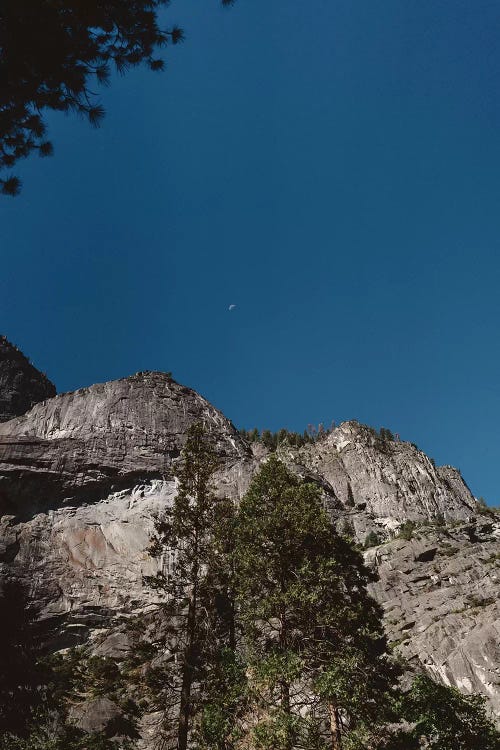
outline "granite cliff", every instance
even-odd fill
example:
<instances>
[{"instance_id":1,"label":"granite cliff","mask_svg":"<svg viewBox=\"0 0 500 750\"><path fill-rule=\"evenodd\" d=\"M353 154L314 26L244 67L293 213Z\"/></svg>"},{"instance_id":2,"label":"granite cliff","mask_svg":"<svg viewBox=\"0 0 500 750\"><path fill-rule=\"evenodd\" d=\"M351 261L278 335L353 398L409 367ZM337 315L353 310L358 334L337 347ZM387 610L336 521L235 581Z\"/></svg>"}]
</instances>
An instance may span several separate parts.
<instances>
[{"instance_id":1,"label":"granite cliff","mask_svg":"<svg viewBox=\"0 0 500 750\"><path fill-rule=\"evenodd\" d=\"M120 657L130 648L124 624L133 614L147 613L155 608L155 595L143 587L143 576L155 572L157 563L147 553L153 519L172 499L177 488L172 472L182 450L188 425L201 420L210 427L222 462L217 478L218 491L239 501L266 452L261 446L252 448L224 416L196 392L175 382L168 374L144 371L131 377L40 400L29 411L0 424L0 581L14 578L26 583L40 618L52 624L52 649L89 642L97 653ZM348 421L314 444L296 448L280 447L280 455L295 472L319 484L334 520L362 543L370 532L378 534L377 544L366 552L367 562L378 569L379 579L372 592L384 607L387 631L392 645L414 664L466 692L484 692L496 711L500 711L500 617L498 602L500 521L478 504L456 469L437 466L411 443L382 439L371 428Z\"/></svg>"}]
</instances>

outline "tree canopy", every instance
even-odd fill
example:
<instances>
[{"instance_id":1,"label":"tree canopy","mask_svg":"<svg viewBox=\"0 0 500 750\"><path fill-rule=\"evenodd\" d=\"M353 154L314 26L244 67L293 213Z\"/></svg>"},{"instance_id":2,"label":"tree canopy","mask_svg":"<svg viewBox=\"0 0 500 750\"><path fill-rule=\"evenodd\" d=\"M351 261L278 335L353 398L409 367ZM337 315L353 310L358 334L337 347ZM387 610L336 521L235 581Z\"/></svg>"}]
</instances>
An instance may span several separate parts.
<instances>
[{"instance_id":1,"label":"tree canopy","mask_svg":"<svg viewBox=\"0 0 500 750\"><path fill-rule=\"evenodd\" d=\"M251 747L278 750L322 750L326 747L341 750L343 733L368 722L375 724L384 720L384 706L398 675L398 669L390 661L383 631L381 610L366 590L372 577L361 556L348 541L337 535L332 522L322 504L320 490L313 484L303 482L292 474L274 454L255 476L241 504L238 519L236 553L238 608L254 694L254 714L259 717L252 731Z\"/></svg>"},{"instance_id":2,"label":"tree canopy","mask_svg":"<svg viewBox=\"0 0 500 750\"><path fill-rule=\"evenodd\" d=\"M120 73L143 63L154 71L164 70L164 60L160 55L160 49L183 40L183 32L179 27L161 28L158 14L161 8L169 4L169 0L2 0L0 7L0 168L4 176L0 177L0 189L4 194L17 195L22 184L16 176L5 174L20 160L35 152L44 157L52 154L53 148L47 137L44 115L46 111L75 112L84 117L94 126L99 126L105 111L94 91L95 85L108 85L113 67ZM233 0L221 0L223 5L230 5Z\"/></svg>"}]
</instances>

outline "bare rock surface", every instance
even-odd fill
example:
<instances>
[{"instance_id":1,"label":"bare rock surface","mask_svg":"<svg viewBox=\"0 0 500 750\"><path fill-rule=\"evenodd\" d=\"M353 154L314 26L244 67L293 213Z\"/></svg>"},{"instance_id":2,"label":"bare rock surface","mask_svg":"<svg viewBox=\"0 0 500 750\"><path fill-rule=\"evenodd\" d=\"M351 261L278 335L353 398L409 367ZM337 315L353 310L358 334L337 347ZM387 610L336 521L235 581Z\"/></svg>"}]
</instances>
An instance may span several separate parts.
<instances>
[{"instance_id":1,"label":"bare rock surface","mask_svg":"<svg viewBox=\"0 0 500 750\"><path fill-rule=\"evenodd\" d=\"M229 478L234 465L242 466L251 459L251 452L229 421L217 410L194 391L177 383L165 373L143 372L130 377L63 394L37 405L27 414L0 425L0 512L10 512L26 517L36 511L56 507L61 502L98 500L114 490L132 487L146 480L171 476L172 465L180 455L188 426L201 419L207 424L215 436L219 453L225 464L225 478ZM236 474L229 482L238 481Z\"/></svg>"},{"instance_id":2,"label":"bare rock surface","mask_svg":"<svg viewBox=\"0 0 500 750\"><path fill-rule=\"evenodd\" d=\"M123 711L112 701L106 697L98 697L78 705L74 706L70 712L70 719L74 722L76 726L87 732L94 732L102 734L105 736L113 736L117 733L116 730L123 716Z\"/></svg>"},{"instance_id":3,"label":"bare rock surface","mask_svg":"<svg viewBox=\"0 0 500 750\"><path fill-rule=\"evenodd\" d=\"M0 425L0 578L14 577L25 582L42 619L52 624L54 650L87 641L97 654L121 659L130 649L125 623L134 615L151 613L157 605L155 594L143 586L143 576L155 573L159 563L148 552L154 518L172 502L176 491L174 472L189 425L202 420L209 428L222 463L216 478L218 491L238 501L267 452L259 447L253 452L230 422L201 396L162 373L150 372L60 395L33 406L29 412ZM389 639L401 653L442 680L467 692L483 692L498 710L500 706L500 674L498 592L498 524L481 515L481 510L458 472L451 467L438 467L411 443L380 439L370 428L348 421L314 444L298 448L280 448L280 455L297 474L320 485L329 509L338 524L349 523L357 540L363 542L368 532L376 530L385 543L367 551L367 561L378 569L380 581L373 585L373 593L383 606ZM396 538L400 528L410 519L417 525L412 539Z\"/></svg>"},{"instance_id":4,"label":"bare rock surface","mask_svg":"<svg viewBox=\"0 0 500 750\"><path fill-rule=\"evenodd\" d=\"M351 515L356 534L360 540L364 532L375 528L383 532L396 531L403 522L410 520L419 522L439 518L446 520L466 519L476 513L477 503L457 470L452 467L438 467L421 451L411 443L393 440L384 440L373 430L354 421L343 423L323 439L290 454L291 460L298 460L322 477L328 483L346 511Z\"/></svg>"},{"instance_id":5,"label":"bare rock surface","mask_svg":"<svg viewBox=\"0 0 500 750\"><path fill-rule=\"evenodd\" d=\"M496 712L500 715L500 605L498 596L500 585L500 520L495 522L479 517L473 524L458 523L443 527L424 525L415 528L412 540L396 539L367 551L367 562L377 569L379 581L372 585L372 594L384 606L386 628L390 641L404 657L417 666L422 665L438 680L467 692L481 692L487 696Z\"/></svg>"},{"instance_id":6,"label":"bare rock surface","mask_svg":"<svg viewBox=\"0 0 500 750\"><path fill-rule=\"evenodd\" d=\"M61 624L56 629L56 644L63 648L95 637L100 642L102 628L115 627L125 618L155 605L154 595L143 587L143 576L156 573L158 563L147 554L155 518L172 502L176 486L172 471L183 447L189 425L203 420L212 436L222 464L217 476L218 491L237 500L246 491L255 464L250 450L228 419L194 391L178 384L164 373L150 372L60 395L36 406L28 414L0 425L0 575L14 575L27 583L42 618Z\"/></svg>"},{"instance_id":7,"label":"bare rock surface","mask_svg":"<svg viewBox=\"0 0 500 750\"><path fill-rule=\"evenodd\" d=\"M0 336L0 423L25 413L36 403L55 396L56 389L46 376L35 368L19 349L9 342L5 336Z\"/></svg>"}]
</instances>

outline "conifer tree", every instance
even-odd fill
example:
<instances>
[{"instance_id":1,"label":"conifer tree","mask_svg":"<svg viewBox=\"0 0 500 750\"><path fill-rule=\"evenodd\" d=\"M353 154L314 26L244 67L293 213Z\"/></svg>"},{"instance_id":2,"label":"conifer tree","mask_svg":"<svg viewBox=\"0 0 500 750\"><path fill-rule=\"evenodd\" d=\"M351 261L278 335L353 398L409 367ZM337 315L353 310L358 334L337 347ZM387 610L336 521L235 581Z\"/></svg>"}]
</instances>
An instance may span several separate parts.
<instances>
[{"instance_id":1,"label":"conifer tree","mask_svg":"<svg viewBox=\"0 0 500 750\"><path fill-rule=\"evenodd\" d=\"M35 152L44 157L52 154L52 144L47 140L44 116L47 110L78 113L97 127L105 112L95 94L95 86L109 83L113 68L122 73L131 67L144 64L154 71L162 70L165 62L159 55L160 48L179 42L184 36L178 27L163 28L159 18L159 11L169 4L169 0L24 0L3 0L0 4L0 170L9 170L19 160ZM16 176L5 174L0 179L0 192L15 196L20 191L20 181ZM230 5L233 0L222 0L223 5Z\"/></svg>"},{"instance_id":2,"label":"conifer tree","mask_svg":"<svg viewBox=\"0 0 500 750\"><path fill-rule=\"evenodd\" d=\"M190 738L196 734L200 744L210 747L203 737L211 732L217 737L225 730L230 731L220 715L214 718L217 711L213 697L215 689L221 697L232 673L239 671L235 654L234 613L231 594L231 540L233 532L234 512L231 500L216 498L212 481L219 462L209 435L200 423L189 429L181 467L177 475L179 486L172 508L157 522L152 551L156 556L173 560L173 569L162 571L146 580L163 594L165 601L161 608L163 634L164 668L155 672L155 686L163 704L162 748L186 750ZM205 710L205 722L201 718Z\"/></svg>"},{"instance_id":3,"label":"conifer tree","mask_svg":"<svg viewBox=\"0 0 500 750\"><path fill-rule=\"evenodd\" d=\"M256 724L251 731L251 747L271 750L320 749L341 750L346 727L352 729L366 722L383 722L384 696L390 691L398 671L389 662L381 621L381 609L367 593L367 584L373 579L360 555L347 540L338 536L322 504L319 490L314 484L300 482L275 456L271 456L254 478L240 508L236 552L238 579L238 606L245 637L245 654L249 663Z\"/></svg>"}]
</instances>

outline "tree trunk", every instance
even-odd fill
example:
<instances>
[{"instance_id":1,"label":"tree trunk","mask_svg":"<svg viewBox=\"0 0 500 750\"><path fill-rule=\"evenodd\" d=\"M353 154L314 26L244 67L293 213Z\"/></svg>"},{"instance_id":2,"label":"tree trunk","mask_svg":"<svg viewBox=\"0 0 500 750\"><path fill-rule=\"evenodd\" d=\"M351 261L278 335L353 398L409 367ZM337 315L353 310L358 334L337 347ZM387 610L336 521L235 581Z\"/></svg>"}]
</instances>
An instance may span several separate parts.
<instances>
[{"instance_id":1,"label":"tree trunk","mask_svg":"<svg viewBox=\"0 0 500 750\"><path fill-rule=\"evenodd\" d=\"M196 625L196 589L189 604L187 623L187 632L188 638L185 653L182 674L182 683L180 701L177 750L187 750L189 727L191 711L191 690L193 679L194 666L193 664L195 631Z\"/></svg>"},{"instance_id":2,"label":"tree trunk","mask_svg":"<svg viewBox=\"0 0 500 750\"><path fill-rule=\"evenodd\" d=\"M229 647L234 653L236 650L236 630L235 623L236 619L235 606L235 597L232 591L230 593L230 611L229 634Z\"/></svg>"},{"instance_id":3,"label":"tree trunk","mask_svg":"<svg viewBox=\"0 0 500 750\"><path fill-rule=\"evenodd\" d=\"M288 716L291 712L290 699L290 689L289 684L285 681L281 681L281 708Z\"/></svg>"},{"instance_id":4,"label":"tree trunk","mask_svg":"<svg viewBox=\"0 0 500 750\"><path fill-rule=\"evenodd\" d=\"M286 715L289 716L291 715L290 695L290 687L287 681L283 680L281 683L281 708ZM285 743L285 750L292 750L293 746L293 739L292 732L289 726Z\"/></svg>"},{"instance_id":5,"label":"tree trunk","mask_svg":"<svg viewBox=\"0 0 500 750\"><path fill-rule=\"evenodd\" d=\"M284 679L280 681L281 703L281 709L289 718L291 715L290 690L290 684ZM281 612L280 623L281 624L279 637L280 645L280 649L282 653L286 653L288 647L287 638L287 624L286 610L283 608ZM285 743L285 750L292 750L294 741L290 725L287 730L287 735ZM281 590L284 594L286 591L286 584L282 578L281 585Z\"/></svg>"},{"instance_id":6,"label":"tree trunk","mask_svg":"<svg viewBox=\"0 0 500 750\"><path fill-rule=\"evenodd\" d=\"M330 721L331 743L332 750L342 750L342 741L340 727L340 722L338 710L334 702L330 700L328 707Z\"/></svg>"}]
</instances>

